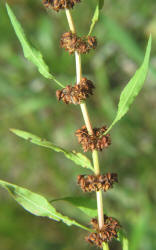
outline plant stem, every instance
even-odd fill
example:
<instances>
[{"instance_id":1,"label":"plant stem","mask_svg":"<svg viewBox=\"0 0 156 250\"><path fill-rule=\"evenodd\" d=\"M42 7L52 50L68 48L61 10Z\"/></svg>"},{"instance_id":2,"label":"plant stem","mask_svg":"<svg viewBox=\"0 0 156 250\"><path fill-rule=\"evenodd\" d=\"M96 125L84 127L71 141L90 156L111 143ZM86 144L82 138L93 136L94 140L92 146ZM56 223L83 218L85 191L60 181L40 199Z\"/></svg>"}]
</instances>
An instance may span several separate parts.
<instances>
[{"instance_id":1,"label":"plant stem","mask_svg":"<svg viewBox=\"0 0 156 250\"><path fill-rule=\"evenodd\" d=\"M76 33L76 31L72 16L71 15L70 10L66 8L65 10L67 19L69 26L70 30L72 33Z\"/></svg>"},{"instance_id":2,"label":"plant stem","mask_svg":"<svg viewBox=\"0 0 156 250\"><path fill-rule=\"evenodd\" d=\"M96 191L97 200L98 218L99 227L100 229L102 228L104 224L103 205L102 195L102 191L98 191L97 193ZM81 109L85 123L86 126L89 134L92 135L93 133L93 131L87 108L86 103L82 103L84 104L80 104ZM77 85L81 80L82 76L82 74L81 57L79 53L75 52L76 70ZM100 173L99 161L98 156L98 152L95 150L93 150L92 154L94 169L96 175L99 175ZM76 33L76 31L72 16L69 9L66 9L66 15L70 29L72 33Z\"/></svg>"},{"instance_id":3,"label":"plant stem","mask_svg":"<svg viewBox=\"0 0 156 250\"><path fill-rule=\"evenodd\" d=\"M103 243L103 250L109 250L109 247L108 243Z\"/></svg>"}]
</instances>

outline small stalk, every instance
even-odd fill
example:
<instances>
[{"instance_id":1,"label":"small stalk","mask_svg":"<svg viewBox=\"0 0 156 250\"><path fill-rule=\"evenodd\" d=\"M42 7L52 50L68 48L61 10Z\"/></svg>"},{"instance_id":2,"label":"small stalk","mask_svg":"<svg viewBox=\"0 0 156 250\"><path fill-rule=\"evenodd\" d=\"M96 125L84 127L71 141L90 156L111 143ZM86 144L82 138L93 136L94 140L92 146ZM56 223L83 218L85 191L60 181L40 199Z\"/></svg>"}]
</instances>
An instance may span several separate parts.
<instances>
[{"instance_id":1,"label":"small stalk","mask_svg":"<svg viewBox=\"0 0 156 250\"><path fill-rule=\"evenodd\" d=\"M96 193L97 200L98 218L98 222L100 230L103 227L104 223L103 204L102 196L102 192L101 190L97 192ZM86 126L89 134L92 135L93 133L93 131L90 119L87 108L86 103L82 103L84 104L80 104L80 106L85 123ZM77 83L78 83L81 81L82 77L82 71L81 60L81 56L79 53L75 52L76 69L76 73ZM99 165L98 152L95 150L93 150L92 155L93 162L95 174L98 175L100 174L100 169ZM70 29L72 33L76 33L76 31L73 19L71 13L69 9L66 9L66 15L69 26Z\"/></svg>"}]
</instances>

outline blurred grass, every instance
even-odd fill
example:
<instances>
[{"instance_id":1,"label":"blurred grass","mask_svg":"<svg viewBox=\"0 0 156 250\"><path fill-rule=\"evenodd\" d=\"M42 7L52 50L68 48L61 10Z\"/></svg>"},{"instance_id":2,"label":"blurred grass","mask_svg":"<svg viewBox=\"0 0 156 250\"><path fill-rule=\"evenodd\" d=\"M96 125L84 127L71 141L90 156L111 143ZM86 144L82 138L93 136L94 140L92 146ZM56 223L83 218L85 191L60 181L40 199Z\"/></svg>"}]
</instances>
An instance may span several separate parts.
<instances>
[{"instance_id":1,"label":"blurred grass","mask_svg":"<svg viewBox=\"0 0 156 250\"><path fill-rule=\"evenodd\" d=\"M82 57L84 75L93 80L97 87L94 95L87 103L94 126L100 127L104 124L110 124L114 116L118 102L119 94L134 72L142 59L149 33L153 35L153 42L151 58L151 69L145 85L140 95L136 100L127 116L112 130L112 147L100 154L101 166L104 172L111 171L118 173L120 182L116 188L104 195L104 205L108 214L117 217L128 233L130 241L130 250L156 250L156 232L155 211L156 207L155 172L156 154L155 156L156 120L156 97L155 93L156 87L156 20L155 16L156 8L155 0L126 0L111 1L106 0L104 8L101 13L101 17L94 31L98 38L98 47L96 51ZM0 178L4 179L45 195L50 199L68 196L83 195L76 185L76 174L83 174L84 170L76 166L62 156L50 151L36 146L17 138L9 132L9 128L23 129L48 139L63 147L70 149L81 150L74 135L75 130L84 124L78 106L67 106L57 102L55 97L56 83L45 80L37 71L33 65L24 59L20 45L9 22L3 0L1 4L0 29L0 122L1 126L0 133L1 146L0 153ZM8 250L14 249L19 250L50 250L93 249L82 240L86 233L76 227L67 227L60 223L51 222L46 219L34 217L25 211L8 196L6 192L0 191L1 216L0 225L0 235L1 249ZM59 80L67 84L75 81L74 56L70 56L59 48L59 40L61 33L69 30L63 11L58 14L45 11L40 1L8 0L22 25L29 39L37 49L41 50L47 63ZM86 34L89 30L89 25L95 6L95 0L85 0L72 11L77 28L80 34ZM59 209L87 224L90 219L67 203L59 202L57 205ZM119 245L113 242L112 249L122 249Z\"/></svg>"}]
</instances>

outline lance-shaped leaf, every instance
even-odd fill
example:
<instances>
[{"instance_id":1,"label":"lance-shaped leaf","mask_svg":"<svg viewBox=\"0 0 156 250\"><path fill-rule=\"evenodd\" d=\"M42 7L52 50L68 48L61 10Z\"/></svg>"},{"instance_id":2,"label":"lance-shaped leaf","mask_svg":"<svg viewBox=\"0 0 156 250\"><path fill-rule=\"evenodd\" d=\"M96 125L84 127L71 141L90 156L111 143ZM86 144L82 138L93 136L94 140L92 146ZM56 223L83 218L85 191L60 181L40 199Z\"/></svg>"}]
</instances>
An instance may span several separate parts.
<instances>
[{"instance_id":1,"label":"lance-shaped leaf","mask_svg":"<svg viewBox=\"0 0 156 250\"><path fill-rule=\"evenodd\" d=\"M99 18L99 16L100 8L101 10L104 4L104 0L97 0L97 4L94 12L93 17L91 21L90 29L88 34L89 36L92 32L95 25Z\"/></svg>"},{"instance_id":2,"label":"lance-shaped leaf","mask_svg":"<svg viewBox=\"0 0 156 250\"><path fill-rule=\"evenodd\" d=\"M131 79L122 92L120 96L120 98L118 106L118 110L116 116L114 120L108 129L105 134L108 133L115 124L126 114L135 98L139 93L143 85L147 75L148 71L149 62L151 47L151 43L152 39L150 35L145 55L143 62L141 66L136 72L135 74Z\"/></svg>"},{"instance_id":3,"label":"lance-shaped leaf","mask_svg":"<svg viewBox=\"0 0 156 250\"><path fill-rule=\"evenodd\" d=\"M97 207L96 200L89 197L62 197L64 198L54 199L49 202L52 203L58 201L66 201L68 202L79 209L84 213L88 215L90 218L97 217Z\"/></svg>"},{"instance_id":4,"label":"lance-shaped leaf","mask_svg":"<svg viewBox=\"0 0 156 250\"><path fill-rule=\"evenodd\" d=\"M7 11L12 25L17 36L20 42L23 49L24 55L27 59L37 66L38 69L41 74L46 78L54 80L56 83L62 87L64 87L49 71L49 69L45 62L44 62L42 54L30 45L22 28L20 24L8 4L6 4Z\"/></svg>"},{"instance_id":5,"label":"lance-shaped leaf","mask_svg":"<svg viewBox=\"0 0 156 250\"><path fill-rule=\"evenodd\" d=\"M76 151L71 151L71 152L64 149L53 144L53 143L39 137L28 132L22 130L14 129L10 129L11 131L12 132L18 136L29 141L34 144L48 148L53 150L57 152L63 152L66 157L74 162L78 165L83 166L81 167L87 168L93 171L95 171L94 170L90 161L86 156L80 153L74 152Z\"/></svg>"},{"instance_id":6,"label":"lance-shaped leaf","mask_svg":"<svg viewBox=\"0 0 156 250\"><path fill-rule=\"evenodd\" d=\"M74 220L69 218L68 217L63 215L56 211L56 210L47 200L47 199L40 195L29 190L13 184L7 182L2 180L0 180L0 186L1 186L7 190L13 197L24 209L33 214L37 216L40 216L47 217L56 221L61 221L69 226L74 225L79 227L85 230L90 231L90 229L80 224Z\"/></svg>"}]
</instances>

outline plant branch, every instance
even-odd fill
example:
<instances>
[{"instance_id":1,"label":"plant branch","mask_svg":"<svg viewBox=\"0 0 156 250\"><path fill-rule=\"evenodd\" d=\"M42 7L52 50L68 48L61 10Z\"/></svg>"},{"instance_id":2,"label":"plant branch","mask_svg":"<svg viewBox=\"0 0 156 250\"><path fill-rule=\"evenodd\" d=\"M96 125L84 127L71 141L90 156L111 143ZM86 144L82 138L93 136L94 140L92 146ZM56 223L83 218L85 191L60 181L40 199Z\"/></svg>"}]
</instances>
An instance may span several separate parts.
<instances>
[{"instance_id":1,"label":"plant branch","mask_svg":"<svg viewBox=\"0 0 156 250\"><path fill-rule=\"evenodd\" d=\"M102 192L103 191L98 191L97 193L96 191L97 200L98 218L99 228L102 228L104 223L103 207ZM87 108L86 103L81 103L83 104L80 104L81 109L85 123L86 126L89 134L92 135L93 133L93 131ZM76 70L76 74L77 82L78 84L81 80L82 76L81 55L79 53L75 52ZM92 154L94 169L96 175L98 175L100 174L100 170L98 156L98 152L95 150L93 150ZM76 31L72 16L69 9L66 9L66 15L70 29L72 33L76 33Z\"/></svg>"}]
</instances>

